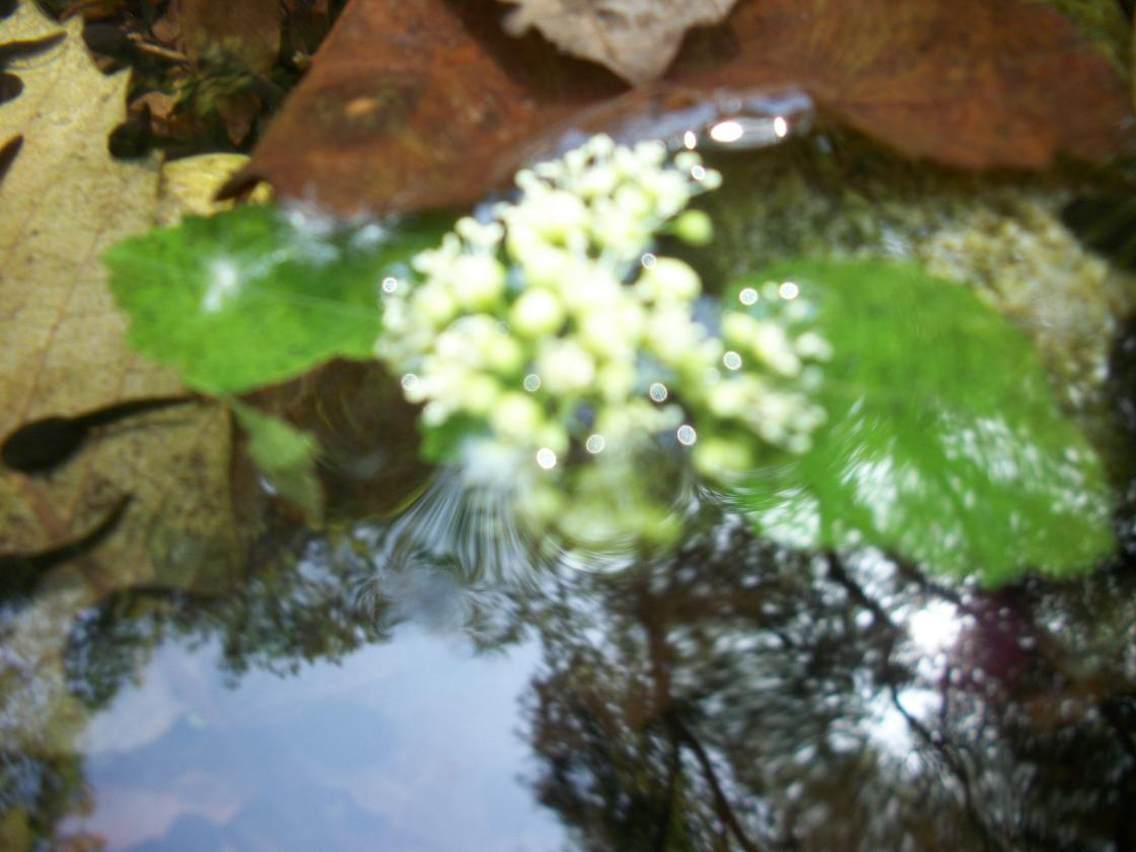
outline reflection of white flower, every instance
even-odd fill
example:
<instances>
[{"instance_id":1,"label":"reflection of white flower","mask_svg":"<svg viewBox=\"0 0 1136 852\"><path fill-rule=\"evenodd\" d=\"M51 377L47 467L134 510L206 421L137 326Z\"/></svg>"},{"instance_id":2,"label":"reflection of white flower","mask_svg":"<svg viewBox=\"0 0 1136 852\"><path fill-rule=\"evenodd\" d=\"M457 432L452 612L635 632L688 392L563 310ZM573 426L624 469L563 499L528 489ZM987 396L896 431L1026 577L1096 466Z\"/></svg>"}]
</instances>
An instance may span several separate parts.
<instances>
[{"instance_id":1,"label":"reflection of white flower","mask_svg":"<svg viewBox=\"0 0 1136 852\"><path fill-rule=\"evenodd\" d=\"M554 338L541 343L536 362L536 372L542 379L545 388L553 394L577 394L585 392L592 383L595 375L595 361L581 346L571 339Z\"/></svg>"},{"instance_id":2,"label":"reflection of white flower","mask_svg":"<svg viewBox=\"0 0 1136 852\"><path fill-rule=\"evenodd\" d=\"M798 449L822 417L804 394L780 388L809 362L829 357L829 344L816 334L793 336L777 318L727 310L721 316L721 339L694 314L703 287L696 271L683 261L647 253L661 229L701 246L713 236L709 218L699 211L684 211L692 196L720 184L720 176L687 151L670 161L662 143L648 142L625 148L599 135L559 159L517 173L518 200L496 205L488 222L462 217L436 248L420 253L411 264L421 280L384 291L385 327L376 352L402 377L406 398L422 405L426 428L440 427L458 415L481 423L496 446L513 447L535 477L555 476L574 445L591 465L625 465L645 439L658 434L693 448L695 465L712 476L750 469L762 441Z\"/></svg>"}]
</instances>

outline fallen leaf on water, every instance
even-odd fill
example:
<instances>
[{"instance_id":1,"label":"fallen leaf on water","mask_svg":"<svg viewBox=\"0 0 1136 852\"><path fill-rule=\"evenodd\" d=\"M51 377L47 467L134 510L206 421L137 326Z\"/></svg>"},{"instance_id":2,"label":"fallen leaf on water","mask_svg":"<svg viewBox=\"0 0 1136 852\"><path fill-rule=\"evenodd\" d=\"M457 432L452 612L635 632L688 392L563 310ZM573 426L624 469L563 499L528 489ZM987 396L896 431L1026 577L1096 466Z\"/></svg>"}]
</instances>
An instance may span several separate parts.
<instances>
[{"instance_id":1,"label":"fallen leaf on water","mask_svg":"<svg viewBox=\"0 0 1136 852\"><path fill-rule=\"evenodd\" d=\"M114 307L98 257L109 244L152 225L160 177L155 163L121 164L107 155L107 134L123 116L126 75L103 77L90 62L80 38L81 21L67 23L65 41L20 70L26 88L21 96L0 109L0 122L24 140L0 186L0 386L0 438L31 421L53 416L75 417L128 400L174 395L182 391L176 375L136 356L125 346L126 320ZM80 563L96 588L197 571L204 565L219 572L231 564L236 542L229 490L229 424L226 412L213 406L192 405L160 411L100 429L72 460L47 476L29 477L0 467L0 555L44 553L85 537L129 495L133 498L118 527L98 543ZM59 30L28 3L4 24L4 38L34 38Z\"/></svg>"},{"instance_id":2,"label":"fallen leaf on water","mask_svg":"<svg viewBox=\"0 0 1136 852\"><path fill-rule=\"evenodd\" d=\"M0 261L3 295L0 319L5 344L0 358L0 435L22 422L51 414L75 414L129 397L171 393L178 389L176 376L135 358L123 342L126 324L102 284L104 277L98 258L102 249L129 233L149 227L157 192L158 172L154 165L115 164L106 153L106 136L122 113L125 76L104 77L93 68L78 37L79 21L71 21L67 40L21 72L27 88L22 96L0 110L4 126L23 135L23 143L0 187ZM27 3L4 25L5 35L32 37L57 30Z\"/></svg>"},{"instance_id":3,"label":"fallen leaf on water","mask_svg":"<svg viewBox=\"0 0 1136 852\"><path fill-rule=\"evenodd\" d=\"M506 30L515 35L534 28L563 50L574 55L601 63L632 83L643 83L660 77L672 61L680 46L685 32L692 27L717 23L727 15L736 0L505 0L518 6L505 20Z\"/></svg>"},{"instance_id":4,"label":"fallen leaf on water","mask_svg":"<svg viewBox=\"0 0 1136 852\"><path fill-rule=\"evenodd\" d=\"M904 154L965 168L1043 168L1062 154L1093 161L1107 160L1127 149L1131 116L1127 87L1112 64L1062 15L1046 5L1015 0L991 4L983 0L863 0L855 5L834 0L743 0L723 24L691 38L656 93L672 85L688 93L730 91L746 96L796 85L814 98L828 116L868 134ZM535 39L507 39L496 26L496 5L479 0L457 4L428 0L410 5L384 0L352 0L313 62L312 68L269 128L249 164L223 191L232 194L258 179L267 179L284 199L314 200L337 214L384 213L471 204L496 187L535 137L622 92L618 83L597 68L565 58ZM610 119L621 122L652 107L651 96L634 94L615 109Z\"/></svg>"}]
</instances>

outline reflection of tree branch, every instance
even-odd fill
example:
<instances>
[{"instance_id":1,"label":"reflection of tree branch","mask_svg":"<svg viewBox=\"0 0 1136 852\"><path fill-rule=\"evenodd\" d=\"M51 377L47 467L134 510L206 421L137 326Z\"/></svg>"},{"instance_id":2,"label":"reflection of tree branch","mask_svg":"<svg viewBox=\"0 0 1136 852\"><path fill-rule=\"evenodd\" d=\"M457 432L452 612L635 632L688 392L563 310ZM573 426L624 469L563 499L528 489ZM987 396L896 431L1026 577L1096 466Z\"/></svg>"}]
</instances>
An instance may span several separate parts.
<instances>
[{"instance_id":1,"label":"reflection of tree branch","mask_svg":"<svg viewBox=\"0 0 1136 852\"><path fill-rule=\"evenodd\" d=\"M666 838L677 780L681 769L680 745L685 744L694 752L712 792L715 810L724 827L733 834L745 852L758 852L758 847L751 841L738 820L721 786L707 752L683 721L671 695L671 654L666 635L666 607L651 594L645 582L640 582L638 590L638 616L647 633L651 675L655 683L655 713L663 718L671 732L672 750L667 802L664 811L665 823L656 842L656 849L664 849L661 844Z\"/></svg>"},{"instance_id":2,"label":"reflection of tree branch","mask_svg":"<svg viewBox=\"0 0 1136 852\"><path fill-rule=\"evenodd\" d=\"M759 848L748 836L740 824L721 786L708 754L702 745L676 713L670 713L669 722L677 737L693 751L701 767L712 792L715 802L715 809L719 817L734 835L741 847L748 852L758 852Z\"/></svg>"},{"instance_id":3,"label":"reflection of tree branch","mask_svg":"<svg viewBox=\"0 0 1136 852\"><path fill-rule=\"evenodd\" d=\"M653 845L654 852L665 852L667 841L672 820L672 815L678 780L681 773L681 752L680 743L678 737L671 737L671 743L672 747L668 764L668 773L667 792L662 813Z\"/></svg>"},{"instance_id":4,"label":"reflection of tree branch","mask_svg":"<svg viewBox=\"0 0 1136 852\"><path fill-rule=\"evenodd\" d=\"M868 609L879 623L888 627L891 633L886 644L885 658L887 662L883 668L882 677L889 691L892 704L919 738L939 754L962 788L966 810L974 824L984 837L987 848L991 849L994 845L980 817L974 798L966 768L956 756L950 752L945 743L903 707L899 698L894 669L889 662L898 632L898 627L878 602L872 599L846 571L835 553L828 551L825 556L830 578L842 586L856 602ZM949 693L944 689L944 702ZM929 589L937 594L939 589Z\"/></svg>"},{"instance_id":5,"label":"reflection of tree branch","mask_svg":"<svg viewBox=\"0 0 1136 852\"><path fill-rule=\"evenodd\" d=\"M870 611L879 624L895 629L895 624L887 612L882 608L878 602L869 597L863 589L845 570L838 556L833 551L826 551L824 556L828 570L828 577L845 589L853 600Z\"/></svg>"}]
</instances>

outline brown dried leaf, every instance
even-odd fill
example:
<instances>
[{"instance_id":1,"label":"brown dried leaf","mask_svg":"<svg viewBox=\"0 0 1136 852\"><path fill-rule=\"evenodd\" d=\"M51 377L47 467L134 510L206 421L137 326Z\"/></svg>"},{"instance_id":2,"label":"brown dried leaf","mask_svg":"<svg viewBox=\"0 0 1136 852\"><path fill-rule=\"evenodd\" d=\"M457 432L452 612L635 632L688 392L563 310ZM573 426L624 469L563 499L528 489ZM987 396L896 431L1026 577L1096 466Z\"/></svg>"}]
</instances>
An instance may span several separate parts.
<instances>
[{"instance_id":1,"label":"brown dried leaf","mask_svg":"<svg viewBox=\"0 0 1136 852\"><path fill-rule=\"evenodd\" d=\"M721 30L689 46L669 77L693 86L759 87L792 84L804 88L829 114L905 154L965 168L1044 168L1060 153L1089 161L1108 160L1131 144L1131 113L1124 82L1104 54L1095 48L1066 17L1047 5L1013 0L857 0L763 0L741 4Z\"/></svg>"},{"instance_id":2,"label":"brown dried leaf","mask_svg":"<svg viewBox=\"0 0 1136 852\"><path fill-rule=\"evenodd\" d=\"M750 96L798 86L812 96L829 115L907 154L965 168L1042 168L1060 154L1101 162L1125 151L1132 114L1124 81L1068 20L1046 5L1013 0L865 0L745 0L722 25L690 39L664 81L605 105L621 88L594 67L556 55L531 40L504 39L492 21L495 5L486 0L397 2L393 0L352 0L313 62L313 66L262 139L251 162L225 189L231 194L261 178L271 182L283 199L315 200L337 214L386 213L471 204L501 184L522 157L550 149L549 134L586 126L591 131L597 116L617 127L650 135L695 98L724 90Z\"/></svg>"},{"instance_id":3,"label":"brown dried leaf","mask_svg":"<svg viewBox=\"0 0 1136 852\"><path fill-rule=\"evenodd\" d=\"M564 119L581 106L615 94L624 86L598 66L550 54L541 39L511 39L498 28L493 3L482 0L453 4L440 0L355 0L345 9L312 62L312 67L256 148L254 160L224 190L230 195L261 179L268 180L282 197L313 201L339 214L382 213L469 204L481 198L494 180L492 173L501 156L550 123Z\"/></svg>"},{"instance_id":4,"label":"brown dried leaf","mask_svg":"<svg viewBox=\"0 0 1136 852\"><path fill-rule=\"evenodd\" d=\"M601 63L631 83L642 84L660 77L674 58L688 28L720 22L729 12L737 0L504 0L519 6L506 17L505 25L510 34L519 35L533 27L563 50L576 56Z\"/></svg>"}]
</instances>

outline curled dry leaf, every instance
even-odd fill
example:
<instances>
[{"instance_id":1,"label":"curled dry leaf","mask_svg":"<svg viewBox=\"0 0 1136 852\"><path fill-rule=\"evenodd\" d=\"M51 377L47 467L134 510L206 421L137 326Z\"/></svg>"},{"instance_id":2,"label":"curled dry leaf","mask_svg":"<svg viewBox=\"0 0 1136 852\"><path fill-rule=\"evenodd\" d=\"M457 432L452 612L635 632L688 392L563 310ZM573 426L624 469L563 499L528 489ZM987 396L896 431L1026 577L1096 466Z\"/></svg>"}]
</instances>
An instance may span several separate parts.
<instances>
[{"instance_id":1,"label":"curled dry leaf","mask_svg":"<svg viewBox=\"0 0 1136 852\"><path fill-rule=\"evenodd\" d=\"M537 39L508 39L495 24L495 4L487 0L398 2L394 0L352 0L316 57L312 68L271 125L248 166L225 189L232 194L262 178L273 184L281 198L314 201L339 215L378 214L472 204L503 183L523 158L558 147L548 134L610 126L648 135L672 124L676 111L702 117L705 111L691 108L691 97L713 99L725 91L752 98L794 87L811 96L828 116L868 134L904 154L963 168L1043 168L1061 154L1098 162L1123 153L1130 140L1131 110L1126 84L1112 65L1064 16L1044 4L1007 0L995 4L976 0L744 0L723 24L690 38L664 80L629 94L600 68L562 56Z\"/></svg>"},{"instance_id":2,"label":"curled dry leaf","mask_svg":"<svg viewBox=\"0 0 1136 852\"><path fill-rule=\"evenodd\" d=\"M516 36L533 27L565 52L603 64L631 83L640 84L659 78L674 59L688 28L720 22L729 12L737 0L505 0L518 6L505 20L506 29Z\"/></svg>"}]
</instances>

